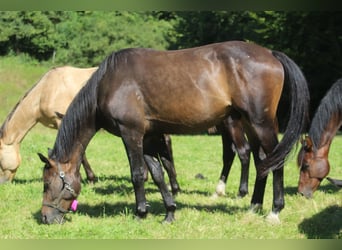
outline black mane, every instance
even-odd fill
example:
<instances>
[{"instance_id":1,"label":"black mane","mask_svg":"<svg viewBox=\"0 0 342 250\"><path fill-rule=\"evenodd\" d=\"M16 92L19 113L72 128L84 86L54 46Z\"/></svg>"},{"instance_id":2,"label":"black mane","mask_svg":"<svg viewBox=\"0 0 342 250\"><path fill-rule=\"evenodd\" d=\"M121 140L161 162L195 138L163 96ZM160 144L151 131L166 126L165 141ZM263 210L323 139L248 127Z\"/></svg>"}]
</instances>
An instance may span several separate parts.
<instances>
[{"instance_id":1,"label":"black mane","mask_svg":"<svg viewBox=\"0 0 342 250\"><path fill-rule=\"evenodd\" d=\"M83 88L78 93L71 103L63 119L57 135L54 147L49 154L49 157L55 160L62 162L68 160L72 151L73 146L77 143L78 138L80 138L82 131L82 126L90 119L95 118L97 107L97 90L98 84L102 79L107 71L108 70L113 69L117 59L116 53L113 53L105 59L91 77Z\"/></svg>"},{"instance_id":2,"label":"black mane","mask_svg":"<svg viewBox=\"0 0 342 250\"><path fill-rule=\"evenodd\" d=\"M321 140L321 137L326 127L333 115L337 113L338 117L342 118L342 78L335 82L332 86L321 101L319 106L313 118L311 126L309 132L309 136L311 137L315 151L317 149Z\"/></svg>"}]
</instances>

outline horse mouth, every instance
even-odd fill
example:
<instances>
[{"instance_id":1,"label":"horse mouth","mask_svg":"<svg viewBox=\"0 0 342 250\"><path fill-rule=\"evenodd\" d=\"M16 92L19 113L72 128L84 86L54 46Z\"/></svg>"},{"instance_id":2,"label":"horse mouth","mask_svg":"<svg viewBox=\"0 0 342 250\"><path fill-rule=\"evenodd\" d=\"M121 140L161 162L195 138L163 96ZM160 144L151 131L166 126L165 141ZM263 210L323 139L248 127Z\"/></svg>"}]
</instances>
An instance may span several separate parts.
<instances>
[{"instance_id":1,"label":"horse mouth","mask_svg":"<svg viewBox=\"0 0 342 250\"><path fill-rule=\"evenodd\" d=\"M46 215L42 215L42 223L45 224L49 224L47 225L54 224L63 224L65 222L64 215L65 214L57 214L59 215L50 216Z\"/></svg>"},{"instance_id":2,"label":"horse mouth","mask_svg":"<svg viewBox=\"0 0 342 250\"><path fill-rule=\"evenodd\" d=\"M298 193L308 199L311 199L313 196L313 192L310 190L305 190L301 191L298 191Z\"/></svg>"}]
</instances>

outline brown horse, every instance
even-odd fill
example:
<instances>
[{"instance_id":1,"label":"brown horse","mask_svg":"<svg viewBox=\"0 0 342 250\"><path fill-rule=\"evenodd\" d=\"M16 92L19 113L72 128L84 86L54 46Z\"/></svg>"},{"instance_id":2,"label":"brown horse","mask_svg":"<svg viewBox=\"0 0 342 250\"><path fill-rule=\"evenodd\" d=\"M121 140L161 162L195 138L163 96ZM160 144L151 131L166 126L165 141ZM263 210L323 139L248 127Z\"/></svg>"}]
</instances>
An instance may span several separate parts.
<instances>
[{"instance_id":1,"label":"brown horse","mask_svg":"<svg viewBox=\"0 0 342 250\"><path fill-rule=\"evenodd\" d=\"M342 77L332 86L320 103L314 116L310 127L309 134L305 139L297 158L300 169L300 174L298 188L298 192L304 195L305 197L310 198L317 189L322 181L328 174L330 170L330 166L328 156L331 143L338 130L342 124Z\"/></svg>"},{"instance_id":2,"label":"brown horse","mask_svg":"<svg viewBox=\"0 0 342 250\"><path fill-rule=\"evenodd\" d=\"M96 70L96 67L84 69L67 66L50 69L23 97L22 97L7 117L0 129L0 183L12 181L21 162L20 151L20 144L28 132L38 123L40 123L50 128L57 129L60 125L61 119L56 112L65 113L73 98ZM87 178L90 182L94 181L95 176L89 165L88 161L85 157L83 163Z\"/></svg>"},{"instance_id":3,"label":"brown horse","mask_svg":"<svg viewBox=\"0 0 342 250\"><path fill-rule=\"evenodd\" d=\"M166 210L165 221L173 221L176 204L164 181L161 165L158 159L158 151L148 153L147 149L151 137L167 134L189 134L198 133L223 122L230 114L232 109L237 110L244 117L245 125L252 136L251 145L260 149L268 156L264 159L257 159L256 165L258 173L251 202L253 208L262 206L268 171L273 171L273 206L271 214L277 218L284 205L283 165L286 157L300 136L305 125L308 111L309 94L305 78L297 65L283 53L269 50L254 44L234 41L175 51L158 51L150 49L127 49L112 53L106 58L77 95L70 105L60 127L53 149L47 158L40 154L40 158L45 164L43 175L44 185L42 219L44 223L62 222L64 213L80 193L81 187L79 170L82 156L90 140L101 127L122 138L130 164L131 176L136 198L136 213L140 219L147 215L147 205L144 186L144 165L148 167L156 184L161 192ZM282 140L278 143L276 113L278 104L285 81L289 83L291 96L290 117Z\"/></svg>"},{"instance_id":4,"label":"brown horse","mask_svg":"<svg viewBox=\"0 0 342 250\"><path fill-rule=\"evenodd\" d=\"M50 128L57 129L60 125L63 116L62 113L65 113L73 98L96 70L98 67L88 68L80 68L65 66L51 69L24 95L7 117L0 130L0 183L12 181L21 162L20 151L20 144L31 129L38 123L40 123ZM156 139L155 143L150 143L155 147L164 147L164 152L162 156L163 165L168 173L173 194L179 193L180 188L176 178L176 173L172 153L170 136L165 135L165 138ZM243 168L239 194L240 196L244 196L248 191L248 175L244 174L246 167L246 161L242 163ZM225 159L224 169L230 169L234 155L229 144L224 152ZM94 182L95 176L85 156L83 163L88 181ZM244 160L246 156L239 156L244 153L241 149L238 139L233 138L233 142L238 151L239 157ZM226 170L222 177L226 182L229 171ZM224 193L224 187L221 182L219 196ZM229 128L231 133L237 134L233 128ZM146 177L148 172L145 172ZM161 144L166 143L166 145Z\"/></svg>"}]
</instances>

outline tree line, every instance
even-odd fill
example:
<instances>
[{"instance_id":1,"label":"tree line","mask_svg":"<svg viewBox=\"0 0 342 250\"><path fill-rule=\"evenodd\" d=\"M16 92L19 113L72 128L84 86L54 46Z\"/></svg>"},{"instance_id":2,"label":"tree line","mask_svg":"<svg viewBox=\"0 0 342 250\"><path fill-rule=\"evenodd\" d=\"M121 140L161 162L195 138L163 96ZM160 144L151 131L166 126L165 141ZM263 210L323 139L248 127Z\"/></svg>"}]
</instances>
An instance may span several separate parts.
<instances>
[{"instance_id":1,"label":"tree line","mask_svg":"<svg viewBox=\"0 0 342 250\"><path fill-rule=\"evenodd\" d=\"M342 11L319 12L247 11L230 12L226 11L146 11L142 12L120 11L0 11L0 56L25 54L39 61L48 61L56 65L63 65L67 64L82 67L97 66L106 56L113 51L129 47L149 47L157 49L178 49L191 47L228 40L242 40L257 43L268 48L285 52L301 67L308 81L311 94L312 113L327 90L337 79L342 77Z\"/></svg>"}]
</instances>

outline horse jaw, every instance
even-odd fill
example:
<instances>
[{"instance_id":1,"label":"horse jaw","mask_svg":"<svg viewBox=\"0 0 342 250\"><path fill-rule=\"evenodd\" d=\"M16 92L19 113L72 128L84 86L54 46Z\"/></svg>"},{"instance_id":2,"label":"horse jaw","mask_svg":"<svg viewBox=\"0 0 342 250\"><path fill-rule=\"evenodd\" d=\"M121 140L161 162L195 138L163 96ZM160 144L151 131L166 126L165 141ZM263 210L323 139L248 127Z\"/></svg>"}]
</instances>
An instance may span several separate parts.
<instances>
[{"instance_id":1,"label":"horse jaw","mask_svg":"<svg viewBox=\"0 0 342 250\"><path fill-rule=\"evenodd\" d=\"M21 158L19 152L19 144L7 145L2 142L0 144L0 184L12 181L15 175L16 171L19 166L21 162Z\"/></svg>"}]
</instances>

